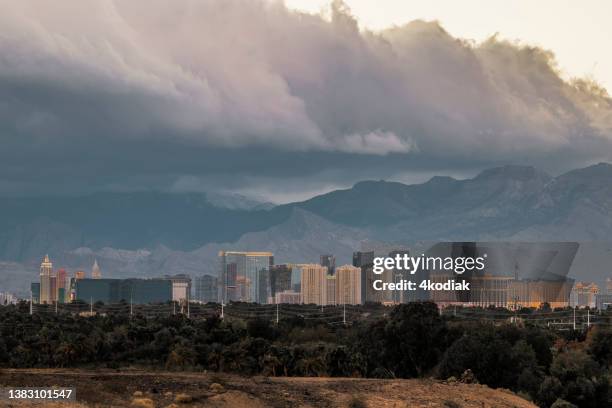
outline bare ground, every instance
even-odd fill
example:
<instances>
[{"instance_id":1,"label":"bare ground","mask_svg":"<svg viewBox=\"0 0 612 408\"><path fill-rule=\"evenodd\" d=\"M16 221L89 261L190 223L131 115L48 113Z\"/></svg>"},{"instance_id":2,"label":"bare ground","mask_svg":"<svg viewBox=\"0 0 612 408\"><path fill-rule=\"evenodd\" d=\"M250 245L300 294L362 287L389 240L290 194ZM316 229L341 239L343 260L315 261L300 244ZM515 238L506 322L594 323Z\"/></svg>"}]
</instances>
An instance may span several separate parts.
<instances>
[{"instance_id":1,"label":"bare ground","mask_svg":"<svg viewBox=\"0 0 612 408\"><path fill-rule=\"evenodd\" d=\"M211 373L157 372L134 370L3 370L0 374L0 387L77 387L77 402L65 405L45 403L45 407L76 407L83 408L98 407L183 408L207 407L230 408L284 408L288 407L313 408L403 408L411 407L476 408L495 407L534 408L533 404L506 390L494 390L482 385L474 384L450 383L432 380L389 380L338 378L324 378L244 377L234 375ZM19 404L0 401L3 407L41 407L41 404Z\"/></svg>"}]
</instances>

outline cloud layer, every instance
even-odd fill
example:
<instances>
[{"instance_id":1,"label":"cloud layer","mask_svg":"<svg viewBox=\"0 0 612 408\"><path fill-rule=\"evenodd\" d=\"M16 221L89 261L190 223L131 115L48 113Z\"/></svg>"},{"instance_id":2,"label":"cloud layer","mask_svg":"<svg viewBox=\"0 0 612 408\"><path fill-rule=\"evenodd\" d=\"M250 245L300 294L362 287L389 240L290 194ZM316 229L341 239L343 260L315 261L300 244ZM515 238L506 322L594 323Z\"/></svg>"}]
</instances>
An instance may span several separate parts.
<instances>
[{"instance_id":1,"label":"cloud layer","mask_svg":"<svg viewBox=\"0 0 612 408\"><path fill-rule=\"evenodd\" d=\"M588 81L563 81L550 52L493 38L479 45L451 37L438 23L417 21L376 33L362 31L340 1L334 1L329 19L288 10L281 2L250 0L135 0L127 2L104 0L64 0L52 2L0 0L0 143L0 190L31 190L60 177L75 188L141 185L156 188L184 176L241 184L231 178L238 173L263 178L314 177L320 173L334 174L337 180L349 180L367 162L373 177L383 177L411 169L477 168L491 162L527 162L544 167L568 167L612 158L612 102L605 91Z\"/></svg>"}]
</instances>

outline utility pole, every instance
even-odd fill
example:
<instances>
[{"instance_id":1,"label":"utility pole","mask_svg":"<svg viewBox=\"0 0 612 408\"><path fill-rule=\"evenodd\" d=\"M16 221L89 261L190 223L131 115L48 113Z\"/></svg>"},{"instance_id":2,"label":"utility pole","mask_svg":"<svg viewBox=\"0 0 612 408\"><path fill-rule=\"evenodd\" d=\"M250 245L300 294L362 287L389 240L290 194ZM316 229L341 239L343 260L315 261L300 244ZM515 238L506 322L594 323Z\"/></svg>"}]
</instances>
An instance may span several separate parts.
<instances>
[{"instance_id":1,"label":"utility pole","mask_svg":"<svg viewBox=\"0 0 612 408\"><path fill-rule=\"evenodd\" d=\"M590 328L590 309L591 308L587 309L587 329Z\"/></svg>"},{"instance_id":2,"label":"utility pole","mask_svg":"<svg viewBox=\"0 0 612 408\"><path fill-rule=\"evenodd\" d=\"M189 292L186 297L187 297L187 317L189 320L190 316L190 305Z\"/></svg>"},{"instance_id":3,"label":"utility pole","mask_svg":"<svg viewBox=\"0 0 612 408\"><path fill-rule=\"evenodd\" d=\"M93 316L93 297L90 297L90 315Z\"/></svg>"},{"instance_id":4,"label":"utility pole","mask_svg":"<svg viewBox=\"0 0 612 408\"><path fill-rule=\"evenodd\" d=\"M130 318L132 318L133 314L133 288L131 288L130 303Z\"/></svg>"},{"instance_id":5,"label":"utility pole","mask_svg":"<svg viewBox=\"0 0 612 408\"><path fill-rule=\"evenodd\" d=\"M276 303L276 323L278 326L279 322L279 305L280 304Z\"/></svg>"},{"instance_id":6,"label":"utility pole","mask_svg":"<svg viewBox=\"0 0 612 408\"><path fill-rule=\"evenodd\" d=\"M31 290L30 292L30 315L34 314L33 313L33 294Z\"/></svg>"},{"instance_id":7,"label":"utility pole","mask_svg":"<svg viewBox=\"0 0 612 408\"><path fill-rule=\"evenodd\" d=\"M177 302L173 301L173 315L176 315L176 303Z\"/></svg>"},{"instance_id":8,"label":"utility pole","mask_svg":"<svg viewBox=\"0 0 612 408\"><path fill-rule=\"evenodd\" d=\"M343 324L346 325L346 303L343 303Z\"/></svg>"},{"instance_id":9,"label":"utility pole","mask_svg":"<svg viewBox=\"0 0 612 408\"><path fill-rule=\"evenodd\" d=\"M55 304L55 313L57 316L58 312L58 302L56 299Z\"/></svg>"},{"instance_id":10,"label":"utility pole","mask_svg":"<svg viewBox=\"0 0 612 408\"><path fill-rule=\"evenodd\" d=\"M222 301L221 306L221 313L220 318L223 319L224 319L224 304Z\"/></svg>"},{"instance_id":11,"label":"utility pole","mask_svg":"<svg viewBox=\"0 0 612 408\"><path fill-rule=\"evenodd\" d=\"M573 329L575 332L576 328L576 305L573 310Z\"/></svg>"}]
</instances>

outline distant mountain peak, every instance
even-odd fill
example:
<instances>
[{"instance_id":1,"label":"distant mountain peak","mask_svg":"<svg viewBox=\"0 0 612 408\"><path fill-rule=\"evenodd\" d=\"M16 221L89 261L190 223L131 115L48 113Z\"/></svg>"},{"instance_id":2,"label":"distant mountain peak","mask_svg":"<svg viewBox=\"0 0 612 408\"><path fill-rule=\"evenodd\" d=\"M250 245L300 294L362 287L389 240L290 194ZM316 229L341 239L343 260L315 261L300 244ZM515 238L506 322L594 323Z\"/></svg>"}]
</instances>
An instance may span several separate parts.
<instances>
[{"instance_id":1,"label":"distant mountain peak","mask_svg":"<svg viewBox=\"0 0 612 408\"><path fill-rule=\"evenodd\" d=\"M525 181L537 178L538 179L551 180L552 176L532 166L516 165L507 165L488 169L483 171L474 178L475 180L490 179L512 179Z\"/></svg>"},{"instance_id":2,"label":"distant mountain peak","mask_svg":"<svg viewBox=\"0 0 612 408\"><path fill-rule=\"evenodd\" d=\"M586 177L605 177L607 178L612 177L612 164L604 162L601 162L584 168L572 170L559 177L571 176Z\"/></svg>"},{"instance_id":3,"label":"distant mountain peak","mask_svg":"<svg viewBox=\"0 0 612 408\"><path fill-rule=\"evenodd\" d=\"M215 207L236 210L265 210L273 208L274 204L267 202L262 202L242 195L237 193L224 193L206 192L206 200Z\"/></svg>"}]
</instances>

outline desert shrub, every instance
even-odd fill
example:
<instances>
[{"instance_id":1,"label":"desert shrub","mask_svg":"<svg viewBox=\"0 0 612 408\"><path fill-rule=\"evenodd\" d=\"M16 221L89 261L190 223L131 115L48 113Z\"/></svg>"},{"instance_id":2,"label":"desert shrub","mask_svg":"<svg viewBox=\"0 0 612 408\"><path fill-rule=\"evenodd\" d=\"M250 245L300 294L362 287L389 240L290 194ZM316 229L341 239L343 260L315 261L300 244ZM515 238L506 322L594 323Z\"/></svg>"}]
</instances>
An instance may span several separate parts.
<instances>
[{"instance_id":1,"label":"desert shrub","mask_svg":"<svg viewBox=\"0 0 612 408\"><path fill-rule=\"evenodd\" d=\"M356 395L351 397L348 404L348 408L367 408L367 404L362 396L356 396Z\"/></svg>"},{"instance_id":2,"label":"desert shrub","mask_svg":"<svg viewBox=\"0 0 612 408\"><path fill-rule=\"evenodd\" d=\"M595 327L589 339L589 344L588 351L601 366L609 369L612 365L612 329L601 327Z\"/></svg>"},{"instance_id":3,"label":"desert shrub","mask_svg":"<svg viewBox=\"0 0 612 408\"><path fill-rule=\"evenodd\" d=\"M578 408L577 406L571 403L560 398L559 398L549 407L552 408Z\"/></svg>"}]
</instances>

